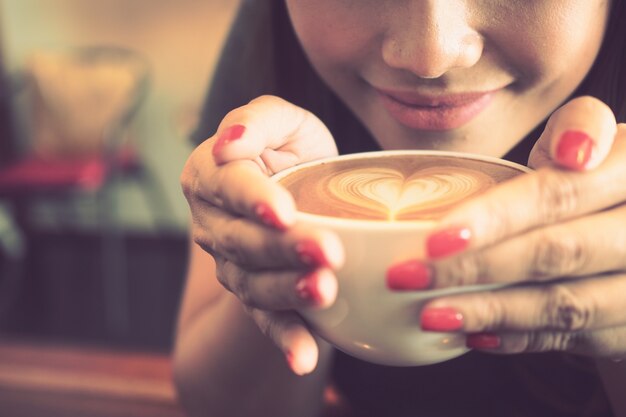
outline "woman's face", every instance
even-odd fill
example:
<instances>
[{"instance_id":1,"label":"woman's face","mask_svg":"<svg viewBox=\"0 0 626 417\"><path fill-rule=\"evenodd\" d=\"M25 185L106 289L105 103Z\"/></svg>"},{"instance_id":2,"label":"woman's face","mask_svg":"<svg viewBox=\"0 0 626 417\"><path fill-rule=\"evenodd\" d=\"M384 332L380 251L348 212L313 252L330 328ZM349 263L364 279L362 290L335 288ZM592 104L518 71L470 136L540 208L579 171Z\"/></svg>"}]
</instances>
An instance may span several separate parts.
<instances>
[{"instance_id":1,"label":"woman's face","mask_svg":"<svg viewBox=\"0 0 626 417\"><path fill-rule=\"evenodd\" d=\"M312 64L327 83L352 110L385 149L418 148L466 151L499 156L504 154L570 96L586 75L599 51L610 8L609 0L286 0L294 28Z\"/></svg>"}]
</instances>

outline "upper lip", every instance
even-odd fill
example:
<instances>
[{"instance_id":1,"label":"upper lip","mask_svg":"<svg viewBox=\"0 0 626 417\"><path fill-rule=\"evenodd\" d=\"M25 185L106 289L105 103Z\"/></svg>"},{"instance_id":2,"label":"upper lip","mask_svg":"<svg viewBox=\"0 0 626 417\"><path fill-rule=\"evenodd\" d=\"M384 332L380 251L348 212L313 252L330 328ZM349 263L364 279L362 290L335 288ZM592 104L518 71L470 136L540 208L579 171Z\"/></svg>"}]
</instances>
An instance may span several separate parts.
<instances>
[{"instance_id":1,"label":"upper lip","mask_svg":"<svg viewBox=\"0 0 626 417\"><path fill-rule=\"evenodd\" d=\"M477 91L457 93L426 94L413 91L376 88L377 92L408 106L440 108L443 107L458 107L475 101L484 96L499 90L499 88L481 91Z\"/></svg>"}]
</instances>

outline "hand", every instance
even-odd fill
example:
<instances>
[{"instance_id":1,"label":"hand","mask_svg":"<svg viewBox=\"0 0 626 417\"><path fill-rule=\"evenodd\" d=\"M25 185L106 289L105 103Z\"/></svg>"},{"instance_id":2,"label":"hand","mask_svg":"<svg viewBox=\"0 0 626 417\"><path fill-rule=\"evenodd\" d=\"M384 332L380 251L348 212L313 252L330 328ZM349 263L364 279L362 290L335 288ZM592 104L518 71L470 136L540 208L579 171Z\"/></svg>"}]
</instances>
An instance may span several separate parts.
<instances>
[{"instance_id":1,"label":"hand","mask_svg":"<svg viewBox=\"0 0 626 417\"><path fill-rule=\"evenodd\" d=\"M329 232L295 227L295 204L290 194L268 177L274 173L299 163L338 154L333 138L322 122L310 113L279 98L264 96L228 114L221 123L216 134L198 147L189 158L181 176L181 183L192 212L192 233L194 241L216 259L217 277L221 284L239 298L262 331L273 340L286 355L293 370L300 375L312 371L317 363L318 349L314 339L298 315L290 310L303 307L326 307L335 301L337 286L334 270L343 262L342 246L337 236Z\"/></svg>"},{"instance_id":2,"label":"hand","mask_svg":"<svg viewBox=\"0 0 626 417\"><path fill-rule=\"evenodd\" d=\"M421 275L415 282L430 282L429 289L480 284L519 284L498 289L439 298L428 302L422 311L421 326L427 330L459 331L466 333L468 346L493 352L504 353L557 350L601 357L621 357L626 355L626 151L626 124L617 125L611 111L602 103L590 97L582 97L571 101L553 114L531 154L530 164L537 172L518 177L455 209L428 238L426 244L430 259L424 262L415 260L394 267L393 273L413 272Z\"/></svg>"}]
</instances>

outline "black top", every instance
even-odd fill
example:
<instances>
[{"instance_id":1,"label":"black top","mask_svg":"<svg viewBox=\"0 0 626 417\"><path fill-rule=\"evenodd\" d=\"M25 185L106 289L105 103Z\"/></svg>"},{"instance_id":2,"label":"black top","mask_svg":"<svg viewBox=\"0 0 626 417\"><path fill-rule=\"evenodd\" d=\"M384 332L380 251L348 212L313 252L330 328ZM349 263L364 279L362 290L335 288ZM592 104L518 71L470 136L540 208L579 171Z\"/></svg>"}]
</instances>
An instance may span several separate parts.
<instances>
[{"instance_id":1,"label":"black top","mask_svg":"<svg viewBox=\"0 0 626 417\"><path fill-rule=\"evenodd\" d=\"M378 416L410 417L502 416L511 417L612 416L606 395L592 360L561 353L506 355L491 355L473 352L440 364L409 368L391 367L369 364L337 351L333 371L333 378L337 388L359 417ZM244 0L227 41L205 104L199 126L192 137L197 143L213 135L219 123L227 112L263 94L277 95L313 112L327 125L334 136L341 154L381 149L370 134L313 71L295 37L282 0ZM525 164L537 134L533 133L508 153L506 159Z\"/></svg>"}]
</instances>

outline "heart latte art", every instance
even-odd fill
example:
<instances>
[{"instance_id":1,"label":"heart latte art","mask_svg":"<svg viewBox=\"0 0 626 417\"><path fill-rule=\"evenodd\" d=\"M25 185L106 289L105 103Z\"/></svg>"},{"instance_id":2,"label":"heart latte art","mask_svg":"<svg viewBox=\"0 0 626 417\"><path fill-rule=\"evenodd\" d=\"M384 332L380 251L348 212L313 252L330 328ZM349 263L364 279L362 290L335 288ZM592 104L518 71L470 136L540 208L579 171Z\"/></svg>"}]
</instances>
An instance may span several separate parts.
<instances>
[{"instance_id":1,"label":"heart latte art","mask_svg":"<svg viewBox=\"0 0 626 417\"><path fill-rule=\"evenodd\" d=\"M397 155L375 158L340 160L301 169L279 181L293 194L299 211L319 215L344 218L387 221L420 220L434 220L439 218L460 202L478 194L498 183L523 173L514 168L483 161L451 157Z\"/></svg>"}]
</instances>

